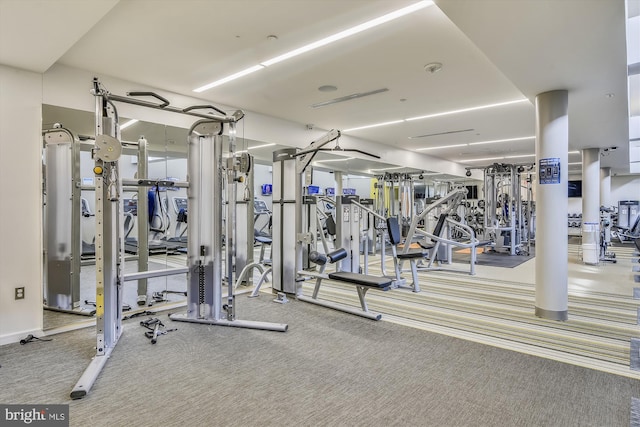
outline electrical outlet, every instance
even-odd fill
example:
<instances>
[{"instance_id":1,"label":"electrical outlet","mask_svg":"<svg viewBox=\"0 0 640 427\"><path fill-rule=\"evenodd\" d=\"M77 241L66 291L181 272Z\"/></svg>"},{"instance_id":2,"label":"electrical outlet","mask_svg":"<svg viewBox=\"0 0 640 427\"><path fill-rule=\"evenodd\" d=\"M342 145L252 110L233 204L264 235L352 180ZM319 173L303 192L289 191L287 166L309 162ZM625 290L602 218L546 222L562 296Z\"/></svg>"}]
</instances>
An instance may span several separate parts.
<instances>
[{"instance_id":1,"label":"electrical outlet","mask_svg":"<svg viewBox=\"0 0 640 427\"><path fill-rule=\"evenodd\" d=\"M15 290L15 299L17 300L26 298L25 297L25 288L23 287L16 287Z\"/></svg>"}]
</instances>

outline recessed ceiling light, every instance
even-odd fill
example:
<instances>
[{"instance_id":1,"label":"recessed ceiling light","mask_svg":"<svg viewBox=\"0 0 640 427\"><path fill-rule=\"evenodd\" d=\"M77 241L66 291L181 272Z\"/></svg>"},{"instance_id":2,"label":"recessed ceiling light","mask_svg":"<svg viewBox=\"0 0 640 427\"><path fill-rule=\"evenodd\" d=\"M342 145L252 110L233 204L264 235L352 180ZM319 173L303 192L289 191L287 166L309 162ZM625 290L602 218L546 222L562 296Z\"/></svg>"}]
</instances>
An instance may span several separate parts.
<instances>
[{"instance_id":1,"label":"recessed ceiling light","mask_svg":"<svg viewBox=\"0 0 640 427\"><path fill-rule=\"evenodd\" d=\"M432 114L423 116L419 116L406 119L408 121L420 120L429 118L433 118L448 115L485 109L499 107L527 101L528 101L527 97L522 99L498 103L479 106L467 108L465 109L455 110L439 113Z\"/></svg>"},{"instance_id":2,"label":"recessed ceiling light","mask_svg":"<svg viewBox=\"0 0 640 427\"><path fill-rule=\"evenodd\" d=\"M469 143L469 145L478 145L487 144L498 143L516 141L535 139L535 136L529 136L525 137L521 137L505 139L494 140L486 141L482 141Z\"/></svg>"},{"instance_id":3,"label":"recessed ceiling light","mask_svg":"<svg viewBox=\"0 0 640 427\"><path fill-rule=\"evenodd\" d=\"M195 89L192 91L200 93L228 82L294 57L364 31L401 17L421 10L434 4L433 0L423 0L379 17L334 34L283 54L262 62L246 69L210 83Z\"/></svg>"},{"instance_id":4,"label":"recessed ceiling light","mask_svg":"<svg viewBox=\"0 0 640 427\"><path fill-rule=\"evenodd\" d=\"M440 146L428 147L421 148L417 148L416 151L422 151L440 149L454 148L459 147L465 146L469 145L465 143L463 144L457 144Z\"/></svg>"},{"instance_id":5,"label":"recessed ceiling light","mask_svg":"<svg viewBox=\"0 0 640 427\"><path fill-rule=\"evenodd\" d=\"M442 68L442 63L437 62L434 62L427 64L424 66L424 70L429 73L433 74L440 71Z\"/></svg>"},{"instance_id":6,"label":"recessed ceiling light","mask_svg":"<svg viewBox=\"0 0 640 427\"><path fill-rule=\"evenodd\" d=\"M470 159L460 160L461 163L471 162L482 161L499 160L505 158L502 156L500 157L492 157L482 158Z\"/></svg>"},{"instance_id":7,"label":"recessed ceiling light","mask_svg":"<svg viewBox=\"0 0 640 427\"><path fill-rule=\"evenodd\" d=\"M504 156L505 159L517 158L528 157L532 157L536 155L534 154L528 154L526 155L518 155Z\"/></svg>"},{"instance_id":8,"label":"recessed ceiling light","mask_svg":"<svg viewBox=\"0 0 640 427\"><path fill-rule=\"evenodd\" d=\"M384 171L393 170L404 169L407 167L403 166L400 166L396 167L390 167L378 169L370 169L370 171Z\"/></svg>"},{"instance_id":9,"label":"recessed ceiling light","mask_svg":"<svg viewBox=\"0 0 640 427\"><path fill-rule=\"evenodd\" d=\"M250 150L254 149L267 147L277 145L274 143L266 143L268 144L264 144L256 146L248 147L248 150Z\"/></svg>"},{"instance_id":10,"label":"recessed ceiling light","mask_svg":"<svg viewBox=\"0 0 640 427\"><path fill-rule=\"evenodd\" d=\"M524 155L513 155L509 156L491 157L482 158L468 159L460 160L460 163L474 162L479 161L485 161L496 160L511 159L529 157L533 157L536 155L534 154L526 154Z\"/></svg>"},{"instance_id":11,"label":"recessed ceiling light","mask_svg":"<svg viewBox=\"0 0 640 427\"><path fill-rule=\"evenodd\" d=\"M318 90L322 92L332 92L337 90L337 87L332 85L325 85L318 87Z\"/></svg>"},{"instance_id":12,"label":"recessed ceiling light","mask_svg":"<svg viewBox=\"0 0 640 427\"><path fill-rule=\"evenodd\" d=\"M131 126L139 121L138 119L132 119L127 122L123 124L120 126L120 130L123 130Z\"/></svg>"},{"instance_id":13,"label":"recessed ceiling light","mask_svg":"<svg viewBox=\"0 0 640 427\"><path fill-rule=\"evenodd\" d=\"M268 35L267 38L267 40L272 41L278 40L278 37L275 35Z\"/></svg>"},{"instance_id":14,"label":"recessed ceiling light","mask_svg":"<svg viewBox=\"0 0 640 427\"><path fill-rule=\"evenodd\" d=\"M422 116L415 117L385 122L362 126L343 130L343 132L349 132L359 130L367 129L411 121L420 120L455 114L462 113L491 108L499 107L529 101L526 97L521 99L493 104L479 106L463 109L449 111Z\"/></svg>"},{"instance_id":15,"label":"recessed ceiling light","mask_svg":"<svg viewBox=\"0 0 640 427\"><path fill-rule=\"evenodd\" d=\"M321 163L329 162L346 161L353 160L352 156L347 158L331 159L319 160L316 162Z\"/></svg>"}]
</instances>

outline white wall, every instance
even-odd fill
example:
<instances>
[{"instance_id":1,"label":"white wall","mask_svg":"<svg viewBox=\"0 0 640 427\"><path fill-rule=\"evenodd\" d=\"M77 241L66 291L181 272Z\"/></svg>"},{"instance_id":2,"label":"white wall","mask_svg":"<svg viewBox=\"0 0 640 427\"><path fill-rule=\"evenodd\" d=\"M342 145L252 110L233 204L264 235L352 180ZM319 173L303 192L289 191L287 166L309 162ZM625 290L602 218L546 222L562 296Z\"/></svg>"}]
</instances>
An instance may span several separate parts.
<instances>
[{"instance_id":1,"label":"white wall","mask_svg":"<svg viewBox=\"0 0 640 427\"><path fill-rule=\"evenodd\" d=\"M0 234L2 241L0 248L0 345L17 341L30 333L38 333L42 328L42 247L42 198L41 185L42 167L41 136L42 96L42 75L0 65L0 183L0 199L4 207L0 212ZM14 292L16 287L25 287L25 300L15 300ZM16 207L14 211L6 211L10 207Z\"/></svg>"},{"instance_id":2,"label":"white wall","mask_svg":"<svg viewBox=\"0 0 640 427\"><path fill-rule=\"evenodd\" d=\"M616 203L621 200L640 200L640 177L626 176L611 176L611 199L612 203Z\"/></svg>"}]
</instances>

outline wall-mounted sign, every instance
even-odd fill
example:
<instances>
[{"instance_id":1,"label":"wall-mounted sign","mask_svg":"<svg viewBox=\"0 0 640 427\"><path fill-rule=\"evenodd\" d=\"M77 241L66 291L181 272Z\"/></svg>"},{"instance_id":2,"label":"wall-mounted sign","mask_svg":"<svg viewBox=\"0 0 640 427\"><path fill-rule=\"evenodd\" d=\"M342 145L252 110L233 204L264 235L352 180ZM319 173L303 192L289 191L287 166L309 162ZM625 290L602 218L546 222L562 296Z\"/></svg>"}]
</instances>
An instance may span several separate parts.
<instances>
[{"instance_id":1,"label":"wall-mounted sign","mask_svg":"<svg viewBox=\"0 0 640 427\"><path fill-rule=\"evenodd\" d=\"M539 170L538 175L540 184L559 184L561 175L560 166L560 158L547 158L545 159L539 159Z\"/></svg>"}]
</instances>

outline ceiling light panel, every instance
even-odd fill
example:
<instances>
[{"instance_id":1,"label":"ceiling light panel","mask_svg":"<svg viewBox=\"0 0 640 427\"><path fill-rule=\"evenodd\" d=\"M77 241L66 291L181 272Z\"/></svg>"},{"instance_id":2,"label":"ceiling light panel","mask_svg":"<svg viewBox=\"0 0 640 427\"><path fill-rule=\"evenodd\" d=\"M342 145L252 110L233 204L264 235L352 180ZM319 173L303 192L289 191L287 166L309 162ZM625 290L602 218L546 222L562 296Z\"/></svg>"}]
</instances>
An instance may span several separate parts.
<instances>
[{"instance_id":1,"label":"ceiling light panel","mask_svg":"<svg viewBox=\"0 0 640 427\"><path fill-rule=\"evenodd\" d=\"M504 107L525 102L529 102L529 100L525 98L496 103L475 106L462 109L452 110L426 115L379 123L377 123L351 128L343 130L343 132L349 132L394 124L428 119L464 113L467 113L495 108Z\"/></svg>"},{"instance_id":2,"label":"ceiling light panel","mask_svg":"<svg viewBox=\"0 0 640 427\"><path fill-rule=\"evenodd\" d=\"M195 89L192 91L200 93L215 87L237 79L265 68L295 57L343 39L378 26L404 16L421 10L434 4L432 0L423 0L408 6L355 26L290 51L259 63L242 71L233 74Z\"/></svg>"},{"instance_id":3,"label":"ceiling light panel","mask_svg":"<svg viewBox=\"0 0 640 427\"><path fill-rule=\"evenodd\" d=\"M499 143L512 142L530 140L535 140L535 136L528 136L524 137L520 137L494 140L484 141L473 142L469 143L470 146L477 145L490 144Z\"/></svg>"}]
</instances>

